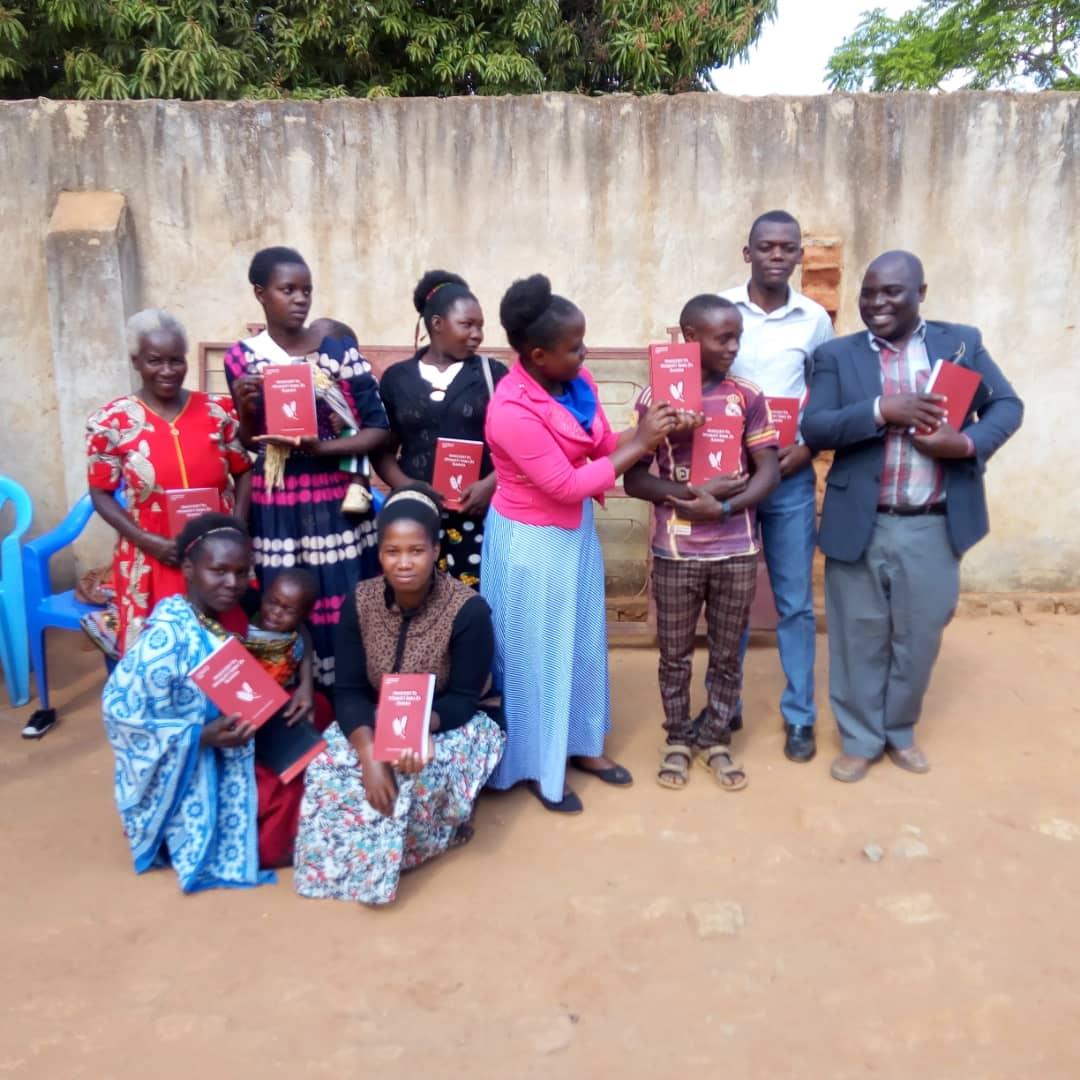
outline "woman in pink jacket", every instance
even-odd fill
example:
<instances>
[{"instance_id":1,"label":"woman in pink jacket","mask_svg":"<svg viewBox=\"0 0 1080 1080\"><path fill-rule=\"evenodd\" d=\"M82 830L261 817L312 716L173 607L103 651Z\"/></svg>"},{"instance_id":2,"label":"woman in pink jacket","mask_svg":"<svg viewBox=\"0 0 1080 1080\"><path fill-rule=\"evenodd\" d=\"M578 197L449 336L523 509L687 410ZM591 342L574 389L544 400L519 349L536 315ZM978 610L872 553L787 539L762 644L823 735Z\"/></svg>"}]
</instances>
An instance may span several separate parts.
<instances>
[{"instance_id":1,"label":"woman in pink jacket","mask_svg":"<svg viewBox=\"0 0 1080 1080\"><path fill-rule=\"evenodd\" d=\"M497 387L487 413L486 432L498 483L484 527L482 593L491 606L496 643L495 675L503 696L508 744L490 784L504 789L526 779L546 809L569 813L581 812L581 800L565 784L566 762L611 784L630 785L631 773L603 754L610 721L603 559L594 524L592 502L613 486L617 477L650 452L681 423L678 414L666 403L654 405L635 429L614 434L598 400L595 383L585 367L585 315L567 299L553 294L547 277L536 275L511 285L500 305L500 319L519 360Z\"/></svg>"}]
</instances>

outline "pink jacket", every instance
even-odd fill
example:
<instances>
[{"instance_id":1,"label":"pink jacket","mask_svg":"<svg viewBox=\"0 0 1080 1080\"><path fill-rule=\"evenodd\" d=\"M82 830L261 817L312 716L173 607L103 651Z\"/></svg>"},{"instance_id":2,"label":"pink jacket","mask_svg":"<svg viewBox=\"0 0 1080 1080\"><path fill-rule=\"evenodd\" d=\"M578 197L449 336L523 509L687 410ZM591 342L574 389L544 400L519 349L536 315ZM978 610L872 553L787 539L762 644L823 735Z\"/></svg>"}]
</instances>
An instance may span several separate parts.
<instances>
[{"instance_id":1,"label":"pink jacket","mask_svg":"<svg viewBox=\"0 0 1080 1080\"><path fill-rule=\"evenodd\" d=\"M581 524L583 502L592 496L602 501L602 494L614 486L616 477L609 455L617 447L618 435L614 433L599 402L591 435L585 432L578 421L530 376L518 362L499 383L487 411L485 433L497 477L497 488L491 504L500 514L512 520L533 525L553 525L572 530ZM595 390L595 383L585 367L580 372Z\"/></svg>"}]
</instances>

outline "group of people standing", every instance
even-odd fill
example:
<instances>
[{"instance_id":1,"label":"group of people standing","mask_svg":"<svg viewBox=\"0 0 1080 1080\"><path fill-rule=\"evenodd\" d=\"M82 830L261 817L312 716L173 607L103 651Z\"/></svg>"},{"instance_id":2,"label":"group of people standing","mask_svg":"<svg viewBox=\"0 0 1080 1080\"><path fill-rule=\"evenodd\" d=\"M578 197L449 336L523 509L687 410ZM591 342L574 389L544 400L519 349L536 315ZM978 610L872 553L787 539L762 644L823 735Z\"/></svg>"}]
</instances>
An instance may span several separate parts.
<instances>
[{"instance_id":1,"label":"group of people standing","mask_svg":"<svg viewBox=\"0 0 1080 1080\"><path fill-rule=\"evenodd\" d=\"M300 894L383 903L394 898L400 873L467 839L479 789L527 783L547 810L574 814L584 807L567 782L568 766L620 787L633 783L629 771L604 753L610 718L603 566L593 508L624 474L627 493L655 504L652 549L665 735L657 781L681 789L695 760L728 792L748 783L730 742L742 725L742 664L757 558L763 549L779 616L777 639L786 684L779 705L791 761L815 756L813 555L817 533L813 453L835 448L820 538L826 552L832 699L844 746L832 775L855 781L883 751L914 772L928 767L912 736L941 632L955 605L960 554L987 530L981 466L1021 422L1021 404L970 328L923 322L918 307L926 289L918 259L904 252L884 254L868 268L859 299L867 332L835 340L826 311L789 285L803 252L798 222L781 210L756 219L743 252L751 274L745 287L692 297L680 316L684 337L701 345L704 411L695 415L643 392L632 428L612 431L586 363L586 316L540 274L514 283L501 300L499 317L517 360L510 368L482 355L484 311L460 275L432 270L419 281L412 300L429 342L376 381L349 326L326 318L309 323L313 284L304 258L288 247L261 250L248 275L266 328L229 349L225 363L232 400L184 389L186 342L181 326L163 311L142 312L130 322L130 351L141 389L107 405L88 421L89 480L96 508L117 530L118 664L104 691L105 724L117 758L116 795L138 870L170 862L185 889L257 883L291 860ZM258 657L274 646L275 672L291 691L290 717L315 716L329 746L299 779L283 785L254 761L252 731L215 711L187 675L228 633L241 637ZM405 670L436 675L430 754L389 764L373 759L372 732L381 676ZM266 435L260 377L272 364L314 367L319 436L295 439ZM718 412L744 417L741 470L698 487L689 482L692 431ZM947 427L940 397L923 391L938 354L979 370L986 391L960 433ZM481 476L451 512L430 487L438 437L484 442ZM197 486L217 489L222 509L169 536L164 493ZM707 707L690 716L691 661L697 621L704 606L708 631ZM766 399L776 395L801 401L800 437L780 449ZM378 516L370 508L369 479L374 470L392 491Z\"/></svg>"}]
</instances>

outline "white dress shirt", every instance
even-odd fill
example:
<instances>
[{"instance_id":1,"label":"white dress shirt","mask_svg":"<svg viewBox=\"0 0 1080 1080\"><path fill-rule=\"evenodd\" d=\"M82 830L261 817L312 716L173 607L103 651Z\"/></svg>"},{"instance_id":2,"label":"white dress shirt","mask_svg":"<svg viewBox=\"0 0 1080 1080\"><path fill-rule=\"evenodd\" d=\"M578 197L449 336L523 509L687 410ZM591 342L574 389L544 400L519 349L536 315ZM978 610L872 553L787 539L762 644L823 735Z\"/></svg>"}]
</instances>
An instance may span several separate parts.
<instances>
[{"instance_id":1,"label":"white dress shirt","mask_svg":"<svg viewBox=\"0 0 1080 1080\"><path fill-rule=\"evenodd\" d=\"M750 299L747 285L725 290L720 295L736 304L743 318L743 332L739 351L730 373L755 383L767 397L797 398L804 406L808 377L815 348L836 336L829 316L821 305L790 287L786 304L768 314Z\"/></svg>"}]
</instances>

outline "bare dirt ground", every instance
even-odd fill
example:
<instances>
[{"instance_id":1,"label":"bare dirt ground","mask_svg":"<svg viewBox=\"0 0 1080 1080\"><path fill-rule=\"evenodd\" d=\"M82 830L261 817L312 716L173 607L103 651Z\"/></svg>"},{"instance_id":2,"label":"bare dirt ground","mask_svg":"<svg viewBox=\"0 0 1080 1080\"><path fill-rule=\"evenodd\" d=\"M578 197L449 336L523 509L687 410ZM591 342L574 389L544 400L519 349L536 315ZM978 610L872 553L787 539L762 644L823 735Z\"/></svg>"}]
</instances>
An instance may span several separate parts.
<instances>
[{"instance_id":1,"label":"bare dirt ground","mask_svg":"<svg viewBox=\"0 0 1080 1080\"><path fill-rule=\"evenodd\" d=\"M858 786L839 785L826 772L837 740L825 715L819 757L808 767L785 762L776 712L780 672L770 647L752 649L748 663L747 728L740 745L752 782L742 794L724 794L698 769L685 793L663 791L653 781L660 719L652 651L612 652L615 727L610 747L637 775L628 792L579 778L587 813L569 820L547 814L522 790L481 799L476 841L408 877L396 906L380 910L296 898L287 873L271 888L183 897L170 871L134 876L111 800L111 759L96 709L101 667L74 635L57 635L52 653L62 722L40 745L18 739L24 710L0 712L0 849L8 882L0 897L4 942L0 1010L0 1077L543 1077L1074 1078L1080 1073L1080 618L1052 616L961 619L949 629L920 733L935 769L919 778L883 762ZM878 863L863 854L869 843L885 851Z\"/></svg>"}]
</instances>

